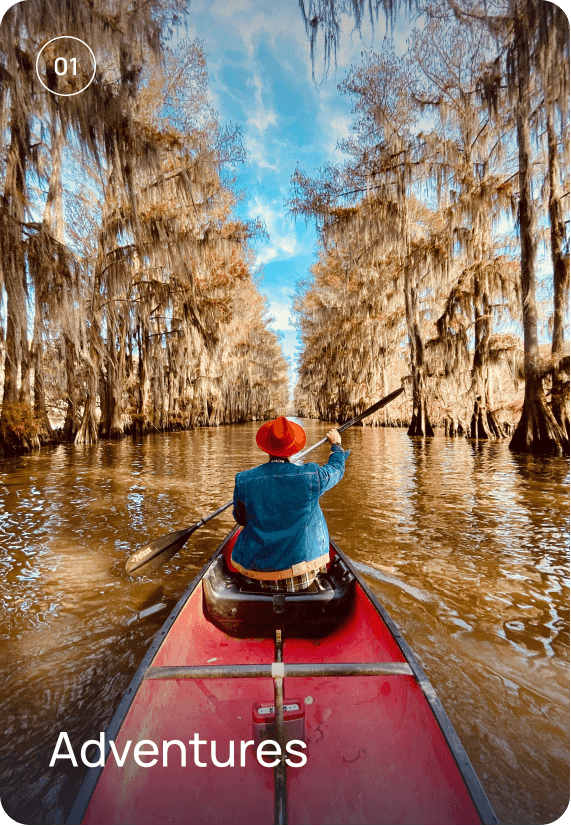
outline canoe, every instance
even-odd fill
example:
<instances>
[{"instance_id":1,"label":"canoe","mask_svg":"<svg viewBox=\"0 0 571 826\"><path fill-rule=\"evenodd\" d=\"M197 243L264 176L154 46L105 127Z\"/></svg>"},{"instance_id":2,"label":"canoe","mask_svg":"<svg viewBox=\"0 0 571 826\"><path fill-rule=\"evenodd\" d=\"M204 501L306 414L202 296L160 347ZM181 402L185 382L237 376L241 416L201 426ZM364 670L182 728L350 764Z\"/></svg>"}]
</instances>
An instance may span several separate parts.
<instances>
[{"instance_id":1,"label":"canoe","mask_svg":"<svg viewBox=\"0 0 571 826\"><path fill-rule=\"evenodd\" d=\"M498 822L464 749L430 683L402 635L347 556L331 541L331 565L306 592L285 595L265 591L233 574L227 565L239 528L229 534L180 599L156 637L122 699L105 734L105 765L90 768L68 817L68 823L127 824L354 824L465 824Z\"/></svg>"}]
</instances>

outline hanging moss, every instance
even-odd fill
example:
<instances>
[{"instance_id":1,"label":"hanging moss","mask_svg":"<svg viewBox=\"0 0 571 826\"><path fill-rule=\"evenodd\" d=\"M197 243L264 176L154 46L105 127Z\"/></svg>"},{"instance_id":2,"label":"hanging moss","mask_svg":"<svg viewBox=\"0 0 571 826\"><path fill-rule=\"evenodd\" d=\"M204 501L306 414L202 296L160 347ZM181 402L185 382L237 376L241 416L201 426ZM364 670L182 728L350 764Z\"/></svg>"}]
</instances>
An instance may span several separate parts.
<instances>
[{"instance_id":1,"label":"hanging moss","mask_svg":"<svg viewBox=\"0 0 571 826\"><path fill-rule=\"evenodd\" d=\"M53 8L53 21L79 26L91 44L109 57L88 92L73 99L58 98L35 88L22 55L37 51L36 42L49 18L35 19L31 28L29 11L11 11L7 30L13 39L3 55L8 83L0 88L0 114L9 143L6 160L0 272L8 301L3 413L5 449L17 450L18 427L12 425L11 404L31 405L34 375L34 404L45 436L52 430L48 410L63 439L89 445L99 438L121 438L128 432L140 433L238 421L284 412L287 396L287 364L265 314L265 306L252 278L253 258L248 243L264 231L259 222L244 223L235 215L235 196L223 178L225 169L244 160L238 129L219 125L209 103L206 67L201 45L187 40L170 50L161 42L173 14L184 6L175 0L113 11L113 27L106 26L107 4L102 0L73 14L74 4ZM42 223L27 220L32 211L31 180L44 184L47 190ZM34 338L30 348L26 334L28 318L34 318ZM29 434L21 436L21 450L28 449ZM22 94L13 91L21 80Z\"/></svg>"},{"instance_id":2,"label":"hanging moss","mask_svg":"<svg viewBox=\"0 0 571 826\"><path fill-rule=\"evenodd\" d=\"M564 250L568 209L559 162L568 167L569 34L566 18L555 5L528 0L511 4L504 17L451 0L448 6L425 10L428 22L411 34L408 53L398 60L386 50L380 55L368 53L362 65L353 68L339 89L353 98L355 116L352 135L339 144L349 158L343 165L325 167L314 180L298 169L292 179L291 209L296 214L316 221L328 259L324 264L333 274L332 254L343 250L346 272L356 277L372 266L391 266L393 283L405 303L406 333L410 371L404 382L410 389L409 435L431 436L434 423L443 422L447 435L465 435L477 439L501 438L512 433L512 449L559 455L568 450L568 351L564 339L569 266ZM304 340L297 404L314 415L342 417L345 408L334 396L351 397L366 371L363 362L379 375L376 337L363 325L373 301L380 305L378 291L390 294L391 280L369 281L357 306L350 306L342 287L314 272L314 281L298 300L298 318ZM546 176L541 198L550 222L554 277L552 358L548 367L539 356L538 324L542 323L535 274L535 252L540 239L541 200L535 196L531 173ZM362 3L327 3L311 0L312 20L305 18L314 47L317 30L325 32L325 65L340 38L339 12L348 12L361 26ZM499 234L498 227L515 218L520 236ZM529 138L546 136L547 154ZM351 307L352 323L343 327L345 304ZM519 379L525 380L525 402L517 398ZM345 384L336 383L338 365L343 365ZM507 343L509 327L524 335ZM506 391L511 370L516 391ZM391 4L377 3L374 8L391 12ZM551 388L551 409L546 401L545 388ZM361 334L360 359L354 352ZM328 312L316 312L322 299ZM513 416L522 416L516 429ZM512 156L517 143L519 158Z\"/></svg>"}]
</instances>

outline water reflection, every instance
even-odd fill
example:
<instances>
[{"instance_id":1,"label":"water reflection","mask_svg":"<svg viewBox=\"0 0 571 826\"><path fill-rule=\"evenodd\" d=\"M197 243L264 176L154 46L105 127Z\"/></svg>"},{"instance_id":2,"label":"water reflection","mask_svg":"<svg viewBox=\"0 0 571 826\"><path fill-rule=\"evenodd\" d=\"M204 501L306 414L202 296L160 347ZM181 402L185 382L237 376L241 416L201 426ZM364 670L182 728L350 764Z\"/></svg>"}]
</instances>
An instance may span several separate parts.
<instances>
[{"instance_id":1,"label":"water reflection","mask_svg":"<svg viewBox=\"0 0 571 826\"><path fill-rule=\"evenodd\" d=\"M568 520L568 462L512 455L505 444L478 444L455 439L411 440L400 430L357 428L343 434L344 446L353 449L344 481L321 500L331 532L359 566L421 659L479 774L502 823L547 823L566 807L568 782L567 743L568 706L567 665L569 634L567 574ZM0 463L0 598L2 609L0 636L3 682L0 705L4 744L1 789L3 805L12 816L27 823L61 822L77 790L82 772L66 766L47 768L58 731L66 730L73 742L83 742L103 730L154 634L179 595L233 523L228 511L196 533L185 550L153 577L134 581L124 573L124 562L133 549L147 539L193 523L231 498L234 474L262 459L253 439L258 426L254 424L136 439L77 450L66 446ZM324 424L305 421L310 445L323 436Z\"/></svg>"}]
</instances>

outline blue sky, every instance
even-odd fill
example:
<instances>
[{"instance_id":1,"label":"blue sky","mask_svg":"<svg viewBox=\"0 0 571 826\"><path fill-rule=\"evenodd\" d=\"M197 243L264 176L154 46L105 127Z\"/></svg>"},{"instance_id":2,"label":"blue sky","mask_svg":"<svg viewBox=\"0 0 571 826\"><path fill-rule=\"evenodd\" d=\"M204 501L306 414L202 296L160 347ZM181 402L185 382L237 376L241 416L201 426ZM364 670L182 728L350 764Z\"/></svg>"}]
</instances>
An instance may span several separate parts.
<instances>
[{"instance_id":1,"label":"blue sky","mask_svg":"<svg viewBox=\"0 0 571 826\"><path fill-rule=\"evenodd\" d=\"M347 21L338 57L337 71L333 66L326 81L316 84L312 78L309 46L297 0L193 0L187 23L189 37L203 40L209 73L212 102L221 120L239 124L243 130L243 140L249 159L239 171L237 183L245 195L238 212L245 218L262 217L270 236L268 242L257 244L257 264L263 268L262 292L268 297L270 313L276 320L273 328L283 333L283 353L293 361L297 344L295 331L289 320L292 297L298 280L306 276L315 258L315 230L289 216L284 205L290 194L290 179L297 164L310 175L326 163L340 161L343 155L336 149L337 141L350 133L351 102L339 94L337 87L352 63L359 63L363 49L373 46L377 51L381 49L385 29L383 20L378 22L373 41L370 30L366 30L363 41ZM398 51L404 44L405 34L397 31L393 37ZM323 77L319 51L315 73L318 81Z\"/></svg>"}]
</instances>

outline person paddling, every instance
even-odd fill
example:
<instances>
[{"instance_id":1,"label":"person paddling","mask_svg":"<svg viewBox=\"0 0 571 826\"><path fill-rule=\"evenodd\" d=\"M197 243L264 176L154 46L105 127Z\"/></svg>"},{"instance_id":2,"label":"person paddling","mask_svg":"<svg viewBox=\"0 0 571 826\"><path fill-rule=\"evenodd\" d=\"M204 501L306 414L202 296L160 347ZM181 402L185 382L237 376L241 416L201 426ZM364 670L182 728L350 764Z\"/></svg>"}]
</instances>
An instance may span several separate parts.
<instances>
[{"instance_id":1,"label":"person paddling","mask_svg":"<svg viewBox=\"0 0 571 826\"><path fill-rule=\"evenodd\" d=\"M307 589L325 567L329 559L329 536L324 516L319 505L319 498L342 479L344 473L345 461L350 452L342 450L340 433L333 428L326 434L331 446L331 453L324 467L314 463L298 465L289 462L289 457L302 450L306 443L306 433L300 425L281 416L259 428L256 438L257 446L269 455L269 461L261 466L236 474L233 504L235 521L244 527L237 539L232 554L232 565L243 575L269 590L293 592Z\"/></svg>"}]
</instances>

